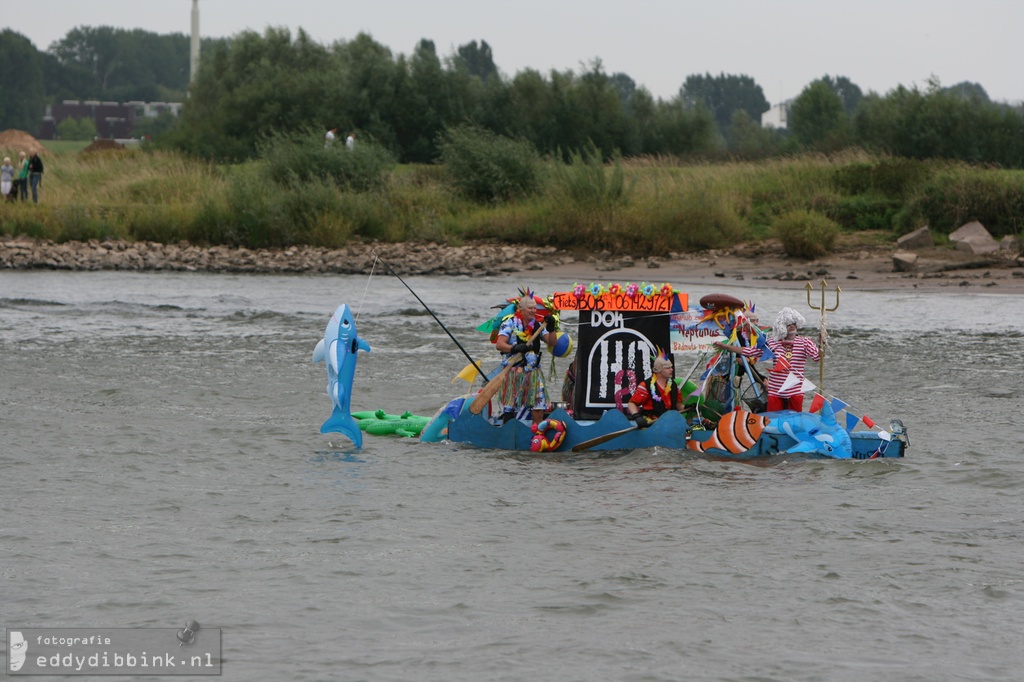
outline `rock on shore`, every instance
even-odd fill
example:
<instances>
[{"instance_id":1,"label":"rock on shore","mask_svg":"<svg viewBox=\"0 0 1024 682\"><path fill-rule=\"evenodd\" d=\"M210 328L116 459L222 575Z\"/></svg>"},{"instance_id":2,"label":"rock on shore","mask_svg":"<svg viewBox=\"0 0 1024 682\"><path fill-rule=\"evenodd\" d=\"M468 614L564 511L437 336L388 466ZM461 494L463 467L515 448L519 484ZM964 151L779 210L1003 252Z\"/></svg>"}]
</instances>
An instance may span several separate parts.
<instances>
[{"instance_id":1,"label":"rock on shore","mask_svg":"<svg viewBox=\"0 0 1024 682\"><path fill-rule=\"evenodd\" d=\"M436 275L486 275L537 269L574 262L574 256L551 247L539 247L500 245L444 246L428 243L372 244L353 244L339 249L305 246L271 249L218 246L203 248L188 243L164 244L154 242L98 241L55 243L51 240L0 237L0 268L19 269L203 271L215 272L368 274L373 267L376 254L401 274Z\"/></svg>"}]
</instances>

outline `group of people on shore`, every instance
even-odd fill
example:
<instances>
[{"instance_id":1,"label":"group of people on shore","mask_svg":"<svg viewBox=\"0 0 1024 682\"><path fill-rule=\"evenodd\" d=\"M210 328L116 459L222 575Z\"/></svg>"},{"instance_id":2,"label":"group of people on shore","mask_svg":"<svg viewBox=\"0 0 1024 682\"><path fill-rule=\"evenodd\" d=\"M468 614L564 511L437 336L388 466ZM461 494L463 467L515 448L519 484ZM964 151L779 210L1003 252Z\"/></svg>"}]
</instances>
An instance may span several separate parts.
<instances>
[{"instance_id":1,"label":"group of people on shore","mask_svg":"<svg viewBox=\"0 0 1024 682\"><path fill-rule=\"evenodd\" d=\"M515 312L502 320L495 339L495 347L513 367L502 383L499 396L504 411L502 420L512 419L520 409L529 408L534 424L541 422L548 407L542 373L538 369L542 342L550 347L556 342L558 321L554 314L540 313L535 299L528 288L518 301ZM719 350L735 354L751 364L761 359L767 347L775 361L763 386L767 395L767 411L791 410L803 411L803 394L802 381L794 382L788 379L793 375L803 379L807 361L821 361L819 346L812 339L798 334L799 327L807 322L800 313L790 308L782 308L770 329L759 328L757 316L749 315L741 320L744 327L739 336L747 341L744 345L731 345L720 342L714 344ZM648 426L668 410L682 411L684 398L673 377L674 369L672 360L667 352L659 352L652 362L652 375L639 384L624 407L627 417L641 428ZM751 342L753 336L765 336L763 345Z\"/></svg>"},{"instance_id":2,"label":"group of people on shore","mask_svg":"<svg viewBox=\"0 0 1024 682\"><path fill-rule=\"evenodd\" d=\"M39 189L42 183L43 163L38 154L34 152L29 158L25 152L19 152L18 167L13 166L10 157L5 157L0 168L0 194L6 201L27 200L30 187L33 201L38 204Z\"/></svg>"}]
</instances>

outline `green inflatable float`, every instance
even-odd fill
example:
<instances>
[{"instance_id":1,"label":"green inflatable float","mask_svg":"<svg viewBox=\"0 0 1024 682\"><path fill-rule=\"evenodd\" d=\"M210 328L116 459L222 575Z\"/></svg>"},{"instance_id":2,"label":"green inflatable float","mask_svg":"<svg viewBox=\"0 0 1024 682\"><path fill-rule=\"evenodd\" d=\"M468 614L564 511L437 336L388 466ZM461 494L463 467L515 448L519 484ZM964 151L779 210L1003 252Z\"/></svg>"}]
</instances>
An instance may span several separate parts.
<instances>
[{"instance_id":1,"label":"green inflatable float","mask_svg":"<svg viewBox=\"0 0 1024 682\"><path fill-rule=\"evenodd\" d=\"M412 414L408 411L400 415L388 414L382 408L375 411L357 412L351 414L361 430L372 435L397 435L405 437L417 437L432 418Z\"/></svg>"}]
</instances>

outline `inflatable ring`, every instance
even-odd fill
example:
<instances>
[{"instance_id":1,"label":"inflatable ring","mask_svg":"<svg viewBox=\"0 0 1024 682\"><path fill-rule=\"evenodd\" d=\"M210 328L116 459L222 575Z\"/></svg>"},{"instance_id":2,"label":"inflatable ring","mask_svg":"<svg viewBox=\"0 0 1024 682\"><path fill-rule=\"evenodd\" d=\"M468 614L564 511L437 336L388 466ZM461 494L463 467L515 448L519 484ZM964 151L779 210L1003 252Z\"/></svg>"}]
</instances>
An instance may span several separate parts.
<instances>
[{"instance_id":1,"label":"inflatable ring","mask_svg":"<svg viewBox=\"0 0 1024 682\"><path fill-rule=\"evenodd\" d=\"M530 450L534 452L542 452L553 451L559 448L565 439L566 431L566 426L563 421L550 419L546 419L532 426L532 430L534 434L530 444Z\"/></svg>"}]
</instances>

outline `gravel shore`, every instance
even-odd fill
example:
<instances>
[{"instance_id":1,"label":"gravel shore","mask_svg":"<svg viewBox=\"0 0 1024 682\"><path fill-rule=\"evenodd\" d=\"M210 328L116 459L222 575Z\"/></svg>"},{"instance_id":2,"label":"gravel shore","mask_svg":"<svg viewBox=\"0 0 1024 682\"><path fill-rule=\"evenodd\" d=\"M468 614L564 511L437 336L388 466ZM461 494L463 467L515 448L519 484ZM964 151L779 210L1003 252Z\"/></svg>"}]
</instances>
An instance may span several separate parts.
<instances>
[{"instance_id":1,"label":"gravel shore","mask_svg":"<svg viewBox=\"0 0 1024 682\"><path fill-rule=\"evenodd\" d=\"M609 253L577 253L546 247L484 243L454 246L425 243L372 244L354 243L338 249L302 246L279 249L249 249L242 247L201 247L186 243L165 245L153 242L99 241L57 243L47 240L0 236L0 269L32 269L231 272L369 274L378 256L401 275L486 276L533 272L579 282L604 281L644 281L680 284L752 280L765 287L792 286L792 282L830 280L847 290L959 287L983 287L994 293L1024 293L1024 258L1006 252L982 257L950 249L931 248L919 250L913 272L899 272L893 262L894 247L850 247L813 262L787 258L778 244L771 241L728 249L638 259Z\"/></svg>"}]
</instances>

